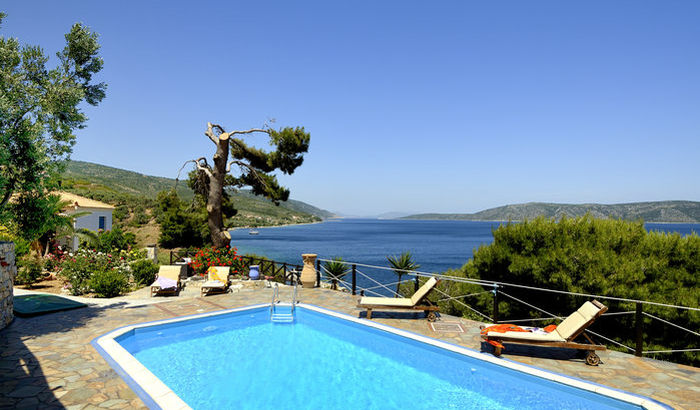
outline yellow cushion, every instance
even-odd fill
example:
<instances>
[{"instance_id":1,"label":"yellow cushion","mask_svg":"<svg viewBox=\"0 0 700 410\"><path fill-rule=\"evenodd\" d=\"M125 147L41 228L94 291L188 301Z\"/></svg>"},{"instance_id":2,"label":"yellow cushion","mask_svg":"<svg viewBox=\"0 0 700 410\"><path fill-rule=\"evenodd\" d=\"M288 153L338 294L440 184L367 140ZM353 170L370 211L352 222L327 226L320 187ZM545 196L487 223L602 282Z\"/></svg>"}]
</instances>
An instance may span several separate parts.
<instances>
[{"instance_id":1,"label":"yellow cushion","mask_svg":"<svg viewBox=\"0 0 700 410\"><path fill-rule=\"evenodd\" d=\"M362 297L359 304L366 305L388 306L405 307L412 307L413 305L411 299L407 298L396 298L374 297Z\"/></svg>"},{"instance_id":2,"label":"yellow cushion","mask_svg":"<svg viewBox=\"0 0 700 410\"><path fill-rule=\"evenodd\" d=\"M585 302L578 310L573 313L558 325L556 329L560 336L567 340L580 329L589 321L594 318L596 314L601 310L590 302Z\"/></svg>"},{"instance_id":3,"label":"yellow cushion","mask_svg":"<svg viewBox=\"0 0 700 410\"><path fill-rule=\"evenodd\" d=\"M201 285L201 288L219 288L224 289L226 286L225 282L223 282L219 280L209 280L207 281Z\"/></svg>"},{"instance_id":4,"label":"yellow cushion","mask_svg":"<svg viewBox=\"0 0 700 410\"><path fill-rule=\"evenodd\" d=\"M208 281L220 281L226 283L228 282L228 276L230 271L230 267L224 266L211 266L208 271Z\"/></svg>"},{"instance_id":5,"label":"yellow cushion","mask_svg":"<svg viewBox=\"0 0 700 410\"><path fill-rule=\"evenodd\" d=\"M159 268L158 277L167 278L173 280L178 281L180 277L183 265L161 265Z\"/></svg>"},{"instance_id":6,"label":"yellow cushion","mask_svg":"<svg viewBox=\"0 0 700 410\"><path fill-rule=\"evenodd\" d=\"M432 277L418 289L410 299L413 305L418 304L425 295L427 295L430 290L437 284L437 279L434 277Z\"/></svg>"},{"instance_id":7,"label":"yellow cushion","mask_svg":"<svg viewBox=\"0 0 700 410\"><path fill-rule=\"evenodd\" d=\"M560 341L566 341L560 335L555 332L547 333L519 332L512 331L502 332L504 333L490 331L486 334L491 337L501 337L520 340L527 341L547 341L551 342Z\"/></svg>"}]
</instances>

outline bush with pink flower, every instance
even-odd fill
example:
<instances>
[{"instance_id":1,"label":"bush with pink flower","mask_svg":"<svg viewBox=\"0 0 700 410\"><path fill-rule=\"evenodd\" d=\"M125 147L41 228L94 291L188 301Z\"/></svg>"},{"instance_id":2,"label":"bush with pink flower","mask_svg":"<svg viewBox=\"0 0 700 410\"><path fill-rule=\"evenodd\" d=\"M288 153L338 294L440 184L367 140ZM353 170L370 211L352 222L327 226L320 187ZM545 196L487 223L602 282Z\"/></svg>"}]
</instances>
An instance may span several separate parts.
<instances>
[{"instance_id":1,"label":"bush with pink flower","mask_svg":"<svg viewBox=\"0 0 700 410\"><path fill-rule=\"evenodd\" d=\"M130 275L129 261L125 258L121 256L89 249L80 249L77 251L66 255L60 265L59 276L67 282L67 289L74 295L79 295L93 291L91 284L94 276L100 276L119 277L119 290L124 291L128 290L121 284L128 283Z\"/></svg>"}]
</instances>

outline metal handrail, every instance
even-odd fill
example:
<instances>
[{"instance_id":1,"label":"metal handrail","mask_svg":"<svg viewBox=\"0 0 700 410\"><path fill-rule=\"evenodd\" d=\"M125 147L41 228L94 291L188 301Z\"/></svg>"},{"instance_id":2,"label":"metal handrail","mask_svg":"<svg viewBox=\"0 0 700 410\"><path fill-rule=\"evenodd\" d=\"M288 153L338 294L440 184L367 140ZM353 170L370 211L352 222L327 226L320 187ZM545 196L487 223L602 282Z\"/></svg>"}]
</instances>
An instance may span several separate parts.
<instances>
[{"instance_id":1,"label":"metal handrail","mask_svg":"<svg viewBox=\"0 0 700 410\"><path fill-rule=\"evenodd\" d=\"M294 285L292 301L292 305L291 310L292 316L294 313L296 302L297 288L297 284L295 280Z\"/></svg>"},{"instance_id":2,"label":"metal handrail","mask_svg":"<svg viewBox=\"0 0 700 410\"><path fill-rule=\"evenodd\" d=\"M272 318L273 310L275 303L276 299L277 301L279 297L279 288L276 282L273 290L272 300L270 306L270 318Z\"/></svg>"}]
</instances>

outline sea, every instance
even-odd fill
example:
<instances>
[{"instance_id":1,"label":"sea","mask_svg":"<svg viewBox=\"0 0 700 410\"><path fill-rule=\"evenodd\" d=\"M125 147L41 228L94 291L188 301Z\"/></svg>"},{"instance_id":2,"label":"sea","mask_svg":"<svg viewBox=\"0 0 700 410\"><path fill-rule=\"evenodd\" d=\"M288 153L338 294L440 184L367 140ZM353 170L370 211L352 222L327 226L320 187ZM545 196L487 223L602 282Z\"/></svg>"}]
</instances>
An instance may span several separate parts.
<instances>
[{"instance_id":1,"label":"sea","mask_svg":"<svg viewBox=\"0 0 700 410\"><path fill-rule=\"evenodd\" d=\"M237 247L239 254L254 254L278 261L301 265L303 253L313 253L324 259L339 257L346 261L359 264L357 270L361 272L358 282L364 286L378 286L374 281L385 284L396 281L396 275L389 270L359 265L367 265L388 268L387 257L397 255L407 251L411 253L415 262L419 264L421 272L440 273L463 266L472 256L476 249L493 241L492 230L499 226L500 222L437 220L352 219L351 219L331 219L322 223L263 228L257 228L258 235L251 235L248 229L231 230L232 246ZM650 231L675 232L684 235L700 232L700 224L675 223L671 224L649 223L644 225Z\"/></svg>"}]
</instances>

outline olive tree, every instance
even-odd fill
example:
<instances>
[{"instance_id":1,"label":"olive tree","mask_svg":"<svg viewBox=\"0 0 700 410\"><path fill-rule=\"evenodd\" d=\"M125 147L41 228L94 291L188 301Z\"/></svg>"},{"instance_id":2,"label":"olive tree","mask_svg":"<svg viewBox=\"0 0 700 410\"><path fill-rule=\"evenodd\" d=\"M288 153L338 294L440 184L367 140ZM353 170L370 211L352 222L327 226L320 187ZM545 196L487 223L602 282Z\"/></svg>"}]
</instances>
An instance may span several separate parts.
<instances>
[{"instance_id":1,"label":"olive tree","mask_svg":"<svg viewBox=\"0 0 700 410\"><path fill-rule=\"evenodd\" d=\"M40 46L23 45L15 38L0 36L0 215L5 214L9 200L15 194L35 193L31 197L43 197L48 184L62 162L69 158L76 138L73 131L84 127L87 119L80 106L83 101L96 106L105 96L106 84L93 82L93 76L102 69L103 61L98 55L99 47L97 35L81 24L75 23L65 36L66 44L63 50L57 53L58 63L54 68L47 68L48 58ZM0 25L6 14L0 12Z\"/></svg>"}]
</instances>

